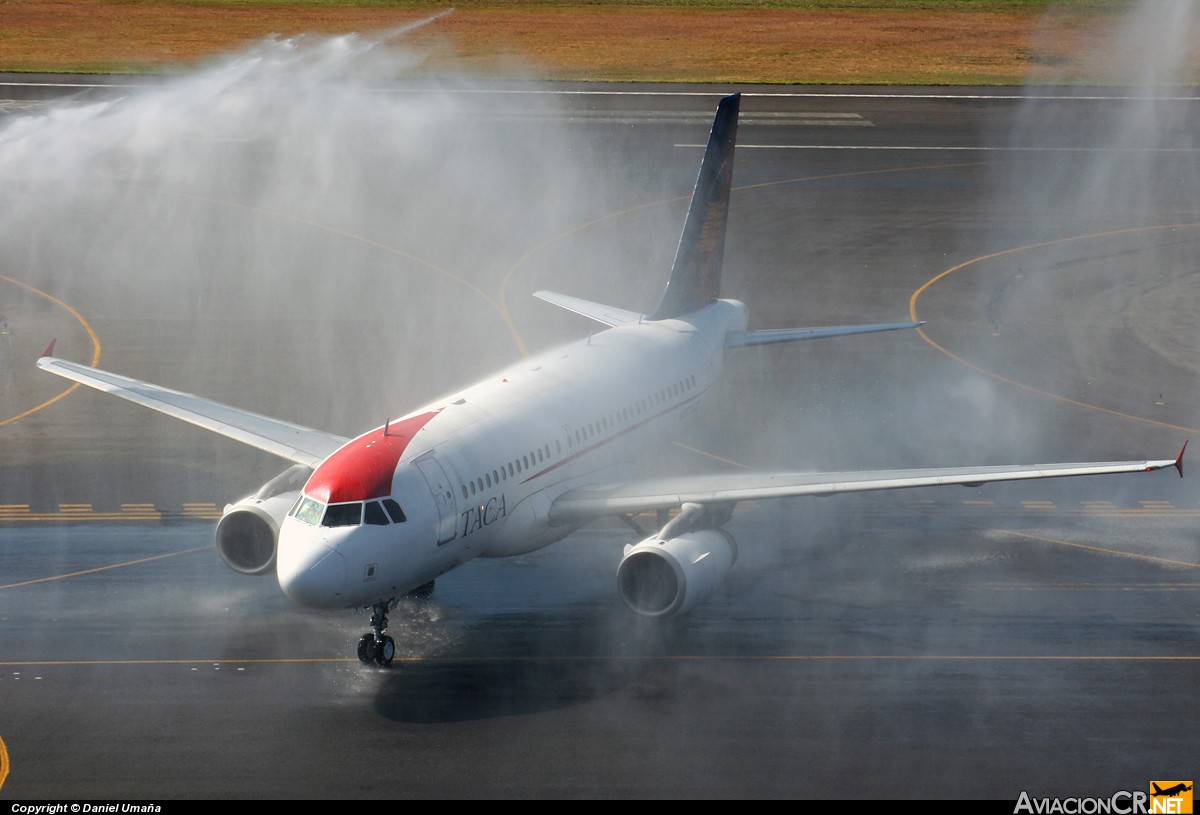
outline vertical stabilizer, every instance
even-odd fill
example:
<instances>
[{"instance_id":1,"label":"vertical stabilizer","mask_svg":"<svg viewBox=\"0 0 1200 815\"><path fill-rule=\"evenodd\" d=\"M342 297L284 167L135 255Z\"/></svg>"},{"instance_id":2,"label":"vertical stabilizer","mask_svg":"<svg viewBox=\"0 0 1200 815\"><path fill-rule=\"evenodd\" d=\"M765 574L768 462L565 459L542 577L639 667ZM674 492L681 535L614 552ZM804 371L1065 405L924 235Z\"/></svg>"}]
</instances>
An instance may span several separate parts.
<instances>
[{"instance_id":1,"label":"vertical stabilizer","mask_svg":"<svg viewBox=\"0 0 1200 815\"><path fill-rule=\"evenodd\" d=\"M719 103L668 283L659 304L649 316L651 320L669 319L698 310L719 297L720 282L740 99L740 94L733 94L722 99Z\"/></svg>"}]
</instances>

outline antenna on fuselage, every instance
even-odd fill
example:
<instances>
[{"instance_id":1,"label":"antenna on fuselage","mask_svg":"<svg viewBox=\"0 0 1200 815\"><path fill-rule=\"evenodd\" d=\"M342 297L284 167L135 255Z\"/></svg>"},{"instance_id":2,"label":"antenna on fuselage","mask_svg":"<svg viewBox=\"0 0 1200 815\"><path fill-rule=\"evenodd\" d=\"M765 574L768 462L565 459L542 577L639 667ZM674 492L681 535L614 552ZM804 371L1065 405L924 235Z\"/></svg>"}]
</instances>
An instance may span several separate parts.
<instances>
[{"instance_id":1,"label":"antenna on fuselage","mask_svg":"<svg viewBox=\"0 0 1200 815\"><path fill-rule=\"evenodd\" d=\"M383 436L386 437L389 435L388 431L390 423L390 418L389 416L385 422L385 425L383 429Z\"/></svg>"}]
</instances>

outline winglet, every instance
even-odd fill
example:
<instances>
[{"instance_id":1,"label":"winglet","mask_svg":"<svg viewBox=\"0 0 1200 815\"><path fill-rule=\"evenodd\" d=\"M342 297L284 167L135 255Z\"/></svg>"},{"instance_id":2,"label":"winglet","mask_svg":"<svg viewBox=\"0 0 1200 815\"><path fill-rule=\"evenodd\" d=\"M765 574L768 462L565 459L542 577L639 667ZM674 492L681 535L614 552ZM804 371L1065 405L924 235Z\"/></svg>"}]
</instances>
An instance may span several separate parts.
<instances>
[{"instance_id":1,"label":"winglet","mask_svg":"<svg viewBox=\"0 0 1200 815\"><path fill-rule=\"evenodd\" d=\"M43 358L52 356L54 348L56 341L56 337L49 342L49 343L44 350L40 356L40 358Z\"/></svg>"},{"instance_id":2,"label":"winglet","mask_svg":"<svg viewBox=\"0 0 1200 815\"><path fill-rule=\"evenodd\" d=\"M1185 441L1174 463L1174 465L1178 472L1180 477L1183 478L1183 465L1182 467L1183 457L1187 446L1188 440Z\"/></svg>"}]
</instances>

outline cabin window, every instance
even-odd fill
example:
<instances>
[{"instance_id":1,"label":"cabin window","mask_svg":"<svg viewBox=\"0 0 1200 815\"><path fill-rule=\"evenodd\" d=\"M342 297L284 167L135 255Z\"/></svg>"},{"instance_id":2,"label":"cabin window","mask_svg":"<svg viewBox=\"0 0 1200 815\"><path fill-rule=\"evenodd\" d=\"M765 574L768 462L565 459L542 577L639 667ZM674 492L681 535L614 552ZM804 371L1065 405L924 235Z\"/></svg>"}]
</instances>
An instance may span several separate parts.
<instances>
[{"instance_id":1,"label":"cabin window","mask_svg":"<svg viewBox=\"0 0 1200 815\"><path fill-rule=\"evenodd\" d=\"M524 455L523 454L521 461L523 462L526 469L530 466L528 457Z\"/></svg>"},{"instance_id":2,"label":"cabin window","mask_svg":"<svg viewBox=\"0 0 1200 815\"><path fill-rule=\"evenodd\" d=\"M464 499L465 501L468 497L468 491L466 486L462 485L461 487L463 500Z\"/></svg>"},{"instance_id":3,"label":"cabin window","mask_svg":"<svg viewBox=\"0 0 1200 815\"><path fill-rule=\"evenodd\" d=\"M485 484L489 489L492 485L492 479L490 474L485 474Z\"/></svg>"},{"instance_id":4,"label":"cabin window","mask_svg":"<svg viewBox=\"0 0 1200 815\"><path fill-rule=\"evenodd\" d=\"M330 504L327 509L321 525L327 527L356 526L362 523L363 502L353 502L351 503Z\"/></svg>"},{"instance_id":5,"label":"cabin window","mask_svg":"<svg viewBox=\"0 0 1200 815\"><path fill-rule=\"evenodd\" d=\"M510 478L514 476L514 466L512 462L507 464L507 473Z\"/></svg>"},{"instance_id":6,"label":"cabin window","mask_svg":"<svg viewBox=\"0 0 1200 815\"><path fill-rule=\"evenodd\" d=\"M405 523L406 517L397 501L391 498L385 498L381 502L394 523Z\"/></svg>"},{"instance_id":7,"label":"cabin window","mask_svg":"<svg viewBox=\"0 0 1200 815\"><path fill-rule=\"evenodd\" d=\"M389 520L380 504L375 501L370 501L365 504L364 515L364 523L368 525L378 525L383 526L389 524Z\"/></svg>"}]
</instances>

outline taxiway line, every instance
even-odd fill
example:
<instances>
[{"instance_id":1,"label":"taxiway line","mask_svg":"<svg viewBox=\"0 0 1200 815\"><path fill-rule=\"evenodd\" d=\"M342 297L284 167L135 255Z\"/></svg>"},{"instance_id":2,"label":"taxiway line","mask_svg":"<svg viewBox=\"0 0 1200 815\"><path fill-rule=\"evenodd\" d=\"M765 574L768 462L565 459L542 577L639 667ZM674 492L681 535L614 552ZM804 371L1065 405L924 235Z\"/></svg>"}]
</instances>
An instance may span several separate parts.
<instances>
[{"instance_id":1,"label":"taxiway line","mask_svg":"<svg viewBox=\"0 0 1200 815\"><path fill-rule=\"evenodd\" d=\"M983 255L963 262L949 268L931 278L914 291L909 300L910 320L920 322L917 316L917 302L926 291L947 277L977 263L1032 249L1036 249L1105 237L1181 229L1194 229L1200 225L1194 222L1114 229L1077 235L1018 246ZM952 359L989 378L1054 400L1089 410L1188 434L1200 434L1200 429L1169 423L1095 405L1043 390L992 371L968 360L956 354L932 339L924 326L914 330L929 345Z\"/></svg>"},{"instance_id":2,"label":"taxiway line","mask_svg":"<svg viewBox=\"0 0 1200 815\"><path fill-rule=\"evenodd\" d=\"M62 574L33 579L4 585L0 585L0 590L20 587L70 578L149 562L210 549L212 546L201 546L179 551L150 556L143 558Z\"/></svg>"},{"instance_id":3,"label":"taxiway line","mask_svg":"<svg viewBox=\"0 0 1200 815\"><path fill-rule=\"evenodd\" d=\"M90 325L78 311L63 301L46 292L20 280L0 275L0 280L23 288L37 295L46 299L67 311L85 330L93 345L93 354L89 364L93 367L97 365L101 357L101 345L97 335ZM0 420L0 427L17 421L41 410L57 402L79 387L79 383L74 383L52 398L23 412L9 418Z\"/></svg>"}]
</instances>

